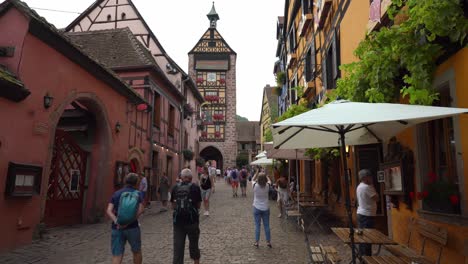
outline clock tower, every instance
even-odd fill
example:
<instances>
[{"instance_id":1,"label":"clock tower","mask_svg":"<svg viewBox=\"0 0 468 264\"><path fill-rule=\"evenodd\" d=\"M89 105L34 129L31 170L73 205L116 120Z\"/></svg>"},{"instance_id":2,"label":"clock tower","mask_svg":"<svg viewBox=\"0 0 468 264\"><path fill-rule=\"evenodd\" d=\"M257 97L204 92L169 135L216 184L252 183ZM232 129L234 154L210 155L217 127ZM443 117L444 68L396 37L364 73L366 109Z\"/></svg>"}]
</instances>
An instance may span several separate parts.
<instances>
[{"instance_id":1,"label":"clock tower","mask_svg":"<svg viewBox=\"0 0 468 264\"><path fill-rule=\"evenodd\" d=\"M207 16L210 22L209 27L195 46L189 53L189 74L196 82L199 91L204 96L205 102L202 106L202 121L203 127L199 141L200 156L206 160L215 160L218 169L225 169L236 165L237 146L236 119L236 53L232 50L216 28L219 17L216 11L213 3L212 9Z\"/></svg>"}]
</instances>

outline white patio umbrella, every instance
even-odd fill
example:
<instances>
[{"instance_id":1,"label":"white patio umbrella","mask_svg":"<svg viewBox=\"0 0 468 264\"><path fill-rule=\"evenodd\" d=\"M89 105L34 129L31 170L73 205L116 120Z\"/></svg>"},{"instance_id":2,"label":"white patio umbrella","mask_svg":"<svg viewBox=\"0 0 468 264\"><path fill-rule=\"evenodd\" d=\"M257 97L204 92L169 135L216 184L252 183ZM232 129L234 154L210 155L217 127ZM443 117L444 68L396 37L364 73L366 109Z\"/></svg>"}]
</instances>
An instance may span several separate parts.
<instances>
[{"instance_id":1,"label":"white patio umbrella","mask_svg":"<svg viewBox=\"0 0 468 264\"><path fill-rule=\"evenodd\" d=\"M345 190L346 206L349 224L353 263L356 258L354 250L354 228L352 222L352 214L350 204L349 181L347 173L347 164L345 158L345 145L356 145L378 143L388 140L403 130L417 124L440 118L448 117L464 113L468 113L468 109L444 107L438 107L414 105L379 103L361 103L339 100L328 104L320 108L312 110L280 122L273 125L274 149L293 149L314 148L333 147L340 146L345 178Z\"/></svg>"},{"instance_id":2,"label":"white patio umbrella","mask_svg":"<svg viewBox=\"0 0 468 264\"><path fill-rule=\"evenodd\" d=\"M256 155L255 158L258 159L266 157L266 151L262 151L262 152Z\"/></svg>"},{"instance_id":3,"label":"white patio umbrella","mask_svg":"<svg viewBox=\"0 0 468 264\"><path fill-rule=\"evenodd\" d=\"M269 159L265 157L263 158L261 158L250 163L250 165L260 165L258 166L265 165L273 165L273 159Z\"/></svg>"}]
</instances>

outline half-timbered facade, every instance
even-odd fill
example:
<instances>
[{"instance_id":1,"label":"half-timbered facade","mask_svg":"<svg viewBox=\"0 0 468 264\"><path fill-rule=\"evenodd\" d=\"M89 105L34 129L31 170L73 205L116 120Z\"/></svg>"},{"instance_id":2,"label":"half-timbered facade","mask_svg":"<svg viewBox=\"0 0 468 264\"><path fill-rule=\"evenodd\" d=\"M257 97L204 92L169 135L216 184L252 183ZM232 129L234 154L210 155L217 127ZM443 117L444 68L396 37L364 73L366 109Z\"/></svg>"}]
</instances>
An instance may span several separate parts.
<instances>
[{"instance_id":1,"label":"half-timbered facade","mask_svg":"<svg viewBox=\"0 0 468 264\"><path fill-rule=\"evenodd\" d=\"M127 27L139 44L133 43L142 47L150 58L151 65L142 65L147 69L151 68L153 72L152 77L143 73L141 65L127 65L123 67L113 67L113 70L126 80L150 102L153 110L153 116L150 127L154 148L152 152L148 154L153 162L151 166L153 170L151 178L155 190L159 177L165 173L173 183L175 181L183 161L181 153L182 148L186 145L195 150L195 143L198 139L198 130L191 125L188 126L184 123L191 122L187 117L189 109L196 109L203 102L203 98L198 91L194 82L168 55L131 0L98 0L86 10L65 29L71 36L78 35L82 32L100 32L104 30L123 29ZM191 111L190 116L195 115L197 111ZM101 52L105 53L106 47L102 47ZM192 144L185 144L186 140ZM195 167L192 161L191 167ZM156 82L154 78L161 81Z\"/></svg>"},{"instance_id":2,"label":"half-timbered facade","mask_svg":"<svg viewBox=\"0 0 468 264\"><path fill-rule=\"evenodd\" d=\"M203 117L202 115L203 128L200 140L200 155L206 160L215 160L218 167L235 166L237 149L236 137L236 54L228 45L216 28L216 24L219 17L213 5L211 12L207 15L210 21L210 27L203 35L199 41L189 53L189 74L196 81L198 89L202 94L206 102L202 109Z\"/></svg>"}]
</instances>

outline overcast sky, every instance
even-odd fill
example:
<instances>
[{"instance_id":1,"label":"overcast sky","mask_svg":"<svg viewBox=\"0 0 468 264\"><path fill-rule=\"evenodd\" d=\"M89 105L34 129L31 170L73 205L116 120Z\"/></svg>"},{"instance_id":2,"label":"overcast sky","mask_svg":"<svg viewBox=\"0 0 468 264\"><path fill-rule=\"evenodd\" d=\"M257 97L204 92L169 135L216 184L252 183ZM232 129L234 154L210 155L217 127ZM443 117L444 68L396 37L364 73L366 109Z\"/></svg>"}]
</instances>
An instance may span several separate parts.
<instances>
[{"instance_id":1,"label":"overcast sky","mask_svg":"<svg viewBox=\"0 0 468 264\"><path fill-rule=\"evenodd\" d=\"M237 114L246 117L251 121L259 120L260 116L263 87L267 84L274 85L273 65L276 60L275 56L276 46L276 25L277 17L283 14L284 6L284 0L215 0L215 7L220 17L217 26L218 30L230 46L237 54ZM168 54L187 72L188 64L188 53L210 26L206 14L211 10L212 0L132 0ZM94 2L94 0L23 0L31 7L76 12L70 13L56 12L36 9L37 12L58 28L63 28Z\"/></svg>"}]
</instances>

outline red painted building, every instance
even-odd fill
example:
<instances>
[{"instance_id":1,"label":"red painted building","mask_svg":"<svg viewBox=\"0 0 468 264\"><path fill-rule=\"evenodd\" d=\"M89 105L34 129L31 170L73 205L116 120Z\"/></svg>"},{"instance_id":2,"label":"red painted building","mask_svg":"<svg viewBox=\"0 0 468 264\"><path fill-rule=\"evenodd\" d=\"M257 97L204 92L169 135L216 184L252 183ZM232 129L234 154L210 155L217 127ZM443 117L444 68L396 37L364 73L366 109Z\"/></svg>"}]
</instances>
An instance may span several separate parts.
<instances>
[{"instance_id":1,"label":"red painted building","mask_svg":"<svg viewBox=\"0 0 468 264\"><path fill-rule=\"evenodd\" d=\"M8 0L0 4L0 121L0 214L0 233L7 239L0 239L0 250L10 248L30 242L35 231L39 230L40 223L50 226L94 222L102 218L109 196L120 184L125 170L143 171L151 168L151 155L153 148L150 137L155 136L150 127L152 117L151 104L144 89L133 89L113 73L81 50L55 28L20 1ZM131 82L133 86L145 86L145 78ZM151 78L155 83L166 82L159 77ZM141 76L148 75L149 69L141 69ZM175 93L169 97L180 98ZM123 71L120 76L127 76Z\"/></svg>"}]
</instances>

